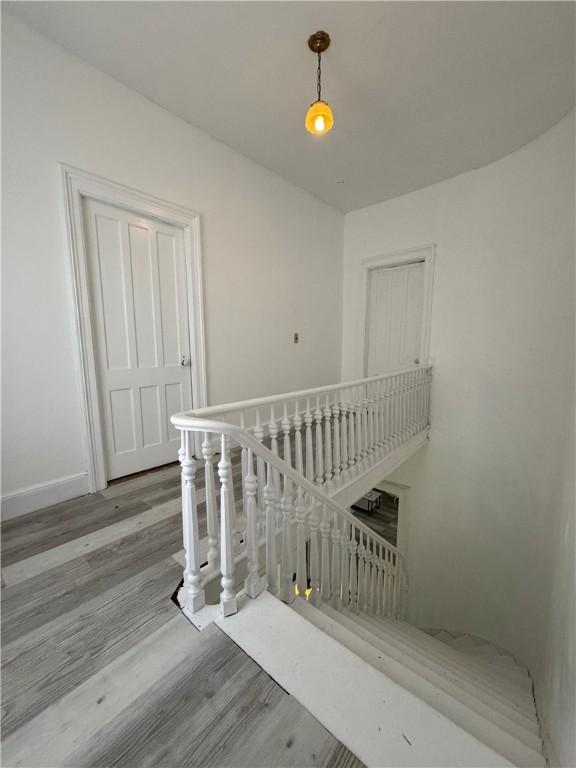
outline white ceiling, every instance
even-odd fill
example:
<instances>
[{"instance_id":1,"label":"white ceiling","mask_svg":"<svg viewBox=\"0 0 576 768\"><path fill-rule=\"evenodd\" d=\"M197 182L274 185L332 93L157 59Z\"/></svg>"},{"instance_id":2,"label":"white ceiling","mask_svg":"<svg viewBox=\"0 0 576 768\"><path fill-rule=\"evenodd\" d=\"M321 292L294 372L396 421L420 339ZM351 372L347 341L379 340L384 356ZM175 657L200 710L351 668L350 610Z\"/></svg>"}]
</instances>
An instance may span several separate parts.
<instances>
[{"instance_id":1,"label":"white ceiling","mask_svg":"<svg viewBox=\"0 0 576 768\"><path fill-rule=\"evenodd\" d=\"M344 212L400 195L490 162L520 147L558 121L572 107L574 94L574 5L570 2L6 2L9 11L72 52L158 104ZM304 115L315 94L316 60L305 44L309 35L320 28L329 31L333 43L323 60L324 95L334 109L335 123L332 133L317 138L304 131Z\"/></svg>"}]
</instances>

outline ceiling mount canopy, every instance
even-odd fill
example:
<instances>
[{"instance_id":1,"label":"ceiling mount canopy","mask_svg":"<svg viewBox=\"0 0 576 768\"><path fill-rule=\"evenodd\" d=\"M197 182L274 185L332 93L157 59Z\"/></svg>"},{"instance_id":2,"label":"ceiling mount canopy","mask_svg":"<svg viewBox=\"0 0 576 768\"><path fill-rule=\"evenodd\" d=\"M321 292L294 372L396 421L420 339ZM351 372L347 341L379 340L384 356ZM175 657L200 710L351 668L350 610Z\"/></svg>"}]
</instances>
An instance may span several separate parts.
<instances>
[{"instance_id":1,"label":"ceiling mount canopy","mask_svg":"<svg viewBox=\"0 0 576 768\"><path fill-rule=\"evenodd\" d=\"M330 44L330 37L328 33L324 31L318 31L308 38L308 46L313 53L317 54L318 59L317 74L317 100L311 104L307 112L305 120L305 127L309 132L317 135L321 135L329 131L333 126L334 121L332 112L330 106L322 99L321 88L321 56L328 48Z\"/></svg>"}]
</instances>

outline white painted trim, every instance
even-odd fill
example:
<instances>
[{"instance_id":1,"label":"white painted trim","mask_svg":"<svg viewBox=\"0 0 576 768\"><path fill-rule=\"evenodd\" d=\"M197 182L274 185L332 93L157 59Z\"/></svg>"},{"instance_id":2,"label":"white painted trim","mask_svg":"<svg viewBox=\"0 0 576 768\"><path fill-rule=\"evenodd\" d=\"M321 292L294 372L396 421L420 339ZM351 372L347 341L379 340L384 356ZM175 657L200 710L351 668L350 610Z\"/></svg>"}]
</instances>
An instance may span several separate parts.
<instances>
[{"instance_id":1,"label":"white painted trim","mask_svg":"<svg viewBox=\"0 0 576 768\"><path fill-rule=\"evenodd\" d=\"M84 473L63 477L49 482L33 485L2 496L1 503L1 520L8 520L51 505L84 495L89 492L89 486L88 473Z\"/></svg>"},{"instance_id":2,"label":"white painted trim","mask_svg":"<svg viewBox=\"0 0 576 768\"><path fill-rule=\"evenodd\" d=\"M422 335L420 353L420 365L425 365L432 362L429 357L431 324L433 287L436 251L436 243L431 243L423 245L389 253L367 257L361 260L362 280L362 315L360 349L362 353L361 358L361 370L357 371L359 376L367 376L367 325L369 278L369 271L383 267L393 267L424 261L424 286L422 328Z\"/></svg>"},{"instance_id":3,"label":"white painted trim","mask_svg":"<svg viewBox=\"0 0 576 768\"><path fill-rule=\"evenodd\" d=\"M66 220L72 277L76 331L78 342L82 396L84 414L89 490L93 492L105 488L107 484L96 372L93 321L89 298L89 290L86 245L83 228L82 201L87 198L133 211L159 219L183 230L188 288L188 303L193 407L198 408L207 406L207 384L202 267L199 214L185 208L61 163L66 205Z\"/></svg>"}]
</instances>

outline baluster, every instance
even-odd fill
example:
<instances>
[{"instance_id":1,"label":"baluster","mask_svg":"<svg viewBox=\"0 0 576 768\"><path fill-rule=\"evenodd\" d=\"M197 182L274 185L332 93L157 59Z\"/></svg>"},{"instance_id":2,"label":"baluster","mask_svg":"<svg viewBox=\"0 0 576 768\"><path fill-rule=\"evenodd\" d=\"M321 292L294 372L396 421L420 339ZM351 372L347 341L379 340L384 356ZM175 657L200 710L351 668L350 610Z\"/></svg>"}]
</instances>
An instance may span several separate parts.
<instances>
[{"instance_id":1,"label":"baluster","mask_svg":"<svg viewBox=\"0 0 576 768\"><path fill-rule=\"evenodd\" d=\"M398 446L402 444L403 439L404 417L404 377L401 373L398 378L398 406L397 410L398 414L397 441Z\"/></svg>"},{"instance_id":2,"label":"baluster","mask_svg":"<svg viewBox=\"0 0 576 768\"><path fill-rule=\"evenodd\" d=\"M328 511L325 505L322 505L322 520L320 527L322 541L321 564L320 595L323 601L330 601L331 597L330 566L330 524L328 515Z\"/></svg>"},{"instance_id":3,"label":"baluster","mask_svg":"<svg viewBox=\"0 0 576 768\"><path fill-rule=\"evenodd\" d=\"M351 529L351 534L349 544L350 559L349 562L349 589L350 601L349 606L352 611L357 612L358 596L358 582L357 559L356 529L352 524Z\"/></svg>"},{"instance_id":4,"label":"baluster","mask_svg":"<svg viewBox=\"0 0 576 768\"><path fill-rule=\"evenodd\" d=\"M407 396L408 392L407 381L407 375L402 373L401 380L401 416L400 439L400 443L403 444L405 439L407 418Z\"/></svg>"},{"instance_id":5,"label":"baluster","mask_svg":"<svg viewBox=\"0 0 576 768\"><path fill-rule=\"evenodd\" d=\"M221 457L218 467L221 489L220 493L221 507L221 583L222 589L220 597L221 610L224 617L237 612L237 600L234 588L235 583L234 572L234 505L233 490L231 482L232 470L229 454L228 441L227 436L223 434L221 440Z\"/></svg>"},{"instance_id":6,"label":"baluster","mask_svg":"<svg viewBox=\"0 0 576 768\"><path fill-rule=\"evenodd\" d=\"M373 383L372 390L372 396L371 396L373 419L373 447L375 456L378 456L380 449L380 402L379 393L380 381Z\"/></svg>"},{"instance_id":7,"label":"baluster","mask_svg":"<svg viewBox=\"0 0 576 768\"><path fill-rule=\"evenodd\" d=\"M368 412L365 388L363 387L364 391L362 394L365 396L360 400L361 414L361 439L360 443L362 460L366 459L368 455Z\"/></svg>"},{"instance_id":8,"label":"baluster","mask_svg":"<svg viewBox=\"0 0 576 768\"><path fill-rule=\"evenodd\" d=\"M294 598L293 580L294 570L293 564L292 529L292 515L293 511L292 488L292 484L288 477L283 476L283 495L281 500L282 520L282 549L281 572L282 581L281 586L281 599L287 603L291 603Z\"/></svg>"},{"instance_id":9,"label":"baluster","mask_svg":"<svg viewBox=\"0 0 576 768\"><path fill-rule=\"evenodd\" d=\"M363 542L363 532L359 530L358 560L358 580L357 603L358 611L363 611L365 599L364 595L365 581L365 552Z\"/></svg>"},{"instance_id":10,"label":"baluster","mask_svg":"<svg viewBox=\"0 0 576 768\"><path fill-rule=\"evenodd\" d=\"M293 419L295 442L295 467L298 473L302 476L304 475L303 450L302 441L302 434L301 430L303 422L298 408L298 400L295 403L295 411Z\"/></svg>"},{"instance_id":11,"label":"baluster","mask_svg":"<svg viewBox=\"0 0 576 768\"><path fill-rule=\"evenodd\" d=\"M334 438L333 443L333 477L334 487L336 488L340 485L341 465L341 449L340 440L341 436L340 419L340 408L338 398L338 394L336 394L334 405L332 406L333 424L333 434Z\"/></svg>"},{"instance_id":12,"label":"baluster","mask_svg":"<svg viewBox=\"0 0 576 768\"><path fill-rule=\"evenodd\" d=\"M277 576L278 566L276 546L276 495L271 464L267 463L267 479L264 492L265 500L266 526L266 563L267 583L269 591L276 594L277 590Z\"/></svg>"},{"instance_id":13,"label":"baluster","mask_svg":"<svg viewBox=\"0 0 576 768\"><path fill-rule=\"evenodd\" d=\"M395 618L395 602L396 584L395 563L395 559L394 554L391 550L390 555L390 614L392 618Z\"/></svg>"},{"instance_id":14,"label":"baluster","mask_svg":"<svg viewBox=\"0 0 576 768\"><path fill-rule=\"evenodd\" d=\"M365 563L364 575L365 579L364 588L364 611L370 614L370 593L371 585L372 563L372 556L370 546L370 540L367 534L366 536Z\"/></svg>"},{"instance_id":15,"label":"baluster","mask_svg":"<svg viewBox=\"0 0 576 768\"><path fill-rule=\"evenodd\" d=\"M279 471L275 468L273 468L273 477L275 494L276 512L276 524L277 528L282 528L281 494L281 484ZM271 441L271 449L275 456L279 456L278 447L278 426L275 417L274 405L270 407L270 421L268 427L269 434Z\"/></svg>"},{"instance_id":16,"label":"baluster","mask_svg":"<svg viewBox=\"0 0 576 768\"><path fill-rule=\"evenodd\" d=\"M384 380L379 380L376 390L376 398L377 406L376 404L377 422L377 440L378 452L381 458L383 458L385 452L384 448L385 438L384 404Z\"/></svg>"},{"instance_id":17,"label":"baluster","mask_svg":"<svg viewBox=\"0 0 576 768\"><path fill-rule=\"evenodd\" d=\"M259 546L258 523L257 494L258 485L254 469L253 455L252 450L247 449L246 460L247 469L246 484L246 504L247 526L246 532L247 542L246 548L247 552L247 576L245 582L245 590L249 597L256 598L262 591L263 587L262 580L259 574Z\"/></svg>"},{"instance_id":18,"label":"baluster","mask_svg":"<svg viewBox=\"0 0 576 768\"><path fill-rule=\"evenodd\" d=\"M349 524L344 518L342 521L342 530L340 536L341 564L341 603L342 607L347 608L350 602L350 573L349 569L350 551L349 528Z\"/></svg>"},{"instance_id":19,"label":"baluster","mask_svg":"<svg viewBox=\"0 0 576 768\"><path fill-rule=\"evenodd\" d=\"M414 379L415 372L412 372L407 375L406 407L406 438L408 439L412 434L412 417L413 401Z\"/></svg>"},{"instance_id":20,"label":"baluster","mask_svg":"<svg viewBox=\"0 0 576 768\"><path fill-rule=\"evenodd\" d=\"M266 483L266 466L263 456L257 455L256 460L258 495L259 525L259 538L265 537L266 527L266 511L265 494L264 490ZM260 417L260 410L256 408L256 422L254 430L254 436L262 445L264 437L264 431Z\"/></svg>"},{"instance_id":21,"label":"baluster","mask_svg":"<svg viewBox=\"0 0 576 768\"><path fill-rule=\"evenodd\" d=\"M348 416L348 463L349 475L353 477L354 471L354 467L356 462L355 451L355 419L356 415L355 410L355 405L352 400L347 406ZM353 399L353 390L350 395Z\"/></svg>"},{"instance_id":22,"label":"baluster","mask_svg":"<svg viewBox=\"0 0 576 768\"><path fill-rule=\"evenodd\" d=\"M183 543L185 554L185 567L183 575L183 585L178 594L178 598L181 608L189 613L195 613L205 605L205 594L202 586L200 569L201 565L195 480L196 462L193 455L194 451L194 434L189 431L183 430L180 456L181 470Z\"/></svg>"},{"instance_id":23,"label":"baluster","mask_svg":"<svg viewBox=\"0 0 576 768\"><path fill-rule=\"evenodd\" d=\"M343 398L340 403L341 421L340 425L341 433L341 476L344 481L348 476L348 426L347 405L344 399L345 393L343 393Z\"/></svg>"},{"instance_id":24,"label":"baluster","mask_svg":"<svg viewBox=\"0 0 576 768\"><path fill-rule=\"evenodd\" d=\"M392 444L393 448L397 447L399 443L400 410L400 389L399 384L400 380L400 376L395 376L393 380L392 414L393 431L392 432Z\"/></svg>"},{"instance_id":25,"label":"baluster","mask_svg":"<svg viewBox=\"0 0 576 768\"><path fill-rule=\"evenodd\" d=\"M201 447L203 457L205 464L205 499L207 523L208 543L208 550L207 557L209 570L214 571L217 569L219 556L218 517L214 471L214 452L212 440L209 433L204 433L204 440Z\"/></svg>"},{"instance_id":26,"label":"baluster","mask_svg":"<svg viewBox=\"0 0 576 768\"><path fill-rule=\"evenodd\" d=\"M393 577L392 554L391 550L388 549L387 554L387 601L386 616L393 616Z\"/></svg>"},{"instance_id":27,"label":"baluster","mask_svg":"<svg viewBox=\"0 0 576 768\"><path fill-rule=\"evenodd\" d=\"M282 422L283 438L283 458L285 463L292 467L292 452L290 436L291 422L288 413L288 404L284 402L284 409Z\"/></svg>"},{"instance_id":28,"label":"baluster","mask_svg":"<svg viewBox=\"0 0 576 768\"><path fill-rule=\"evenodd\" d=\"M370 599L370 611L371 615L377 614L377 582L378 574L376 541L372 540L371 565Z\"/></svg>"},{"instance_id":29,"label":"baluster","mask_svg":"<svg viewBox=\"0 0 576 768\"><path fill-rule=\"evenodd\" d=\"M363 455L362 451L363 443L363 423L362 404L360 400L355 401L355 424L356 428L355 451L355 463L358 469L362 461Z\"/></svg>"},{"instance_id":30,"label":"baluster","mask_svg":"<svg viewBox=\"0 0 576 768\"><path fill-rule=\"evenodd\" d=\"M367 397L366 401L367 415L367 450L368 456L371 460L374 454L375 446L374 433L375 435L374 426L374 407L373 396L370 392L371 385L367 385Z\"/></svg>"},{"instance_id":31,"label":"baluster","mask_svg":"<svg viewBox=\"0 0 576 768\"><path fill-rule=\"evenodd\" d=\"M420 368L413 377L412 399L411 414L411 431L413 435L417 434L419 430L418 425L418 400L420 385L421 374L422 372Z\"/></svg>"},{"instance_id":32,"label":"baluster","mask_svg":"<svg viewBox=\"0 0 576 768\"><path fill-rule=\"evenodd\" d=\"M420 431L420 399L422 375L422 369L419 369L416 374L415 381L413 411L413 429L415 435Z\"/></svg>"},{"instance_id":33,"label":"baluster","mask_svg":"<svg viewBox=\"0 0 576 768\"><path fill-rule=\"evenodd\" d=\"M427 372L425 368L420 371L418 394L417 415L417 432L423 429L425 425L424 420L424 402L425 384L425 380Z\"/></svg>"},{"instance_id":34,"label":"baluster","mask_svg":"<svg viewBox=\"0 0 576 768\"><path fill-rule=\"evenodd\" d=\"M388 585L387 566L387 553L388 549L385 545L382 549L382 561L381 565L382 571L382 591L381 610L381 614L384 618L387 614L387 607L388 603L387 594Z\"/></svg>"},{"instance_id":35,"label":"baluster","mask_svg":"<svg viewBox=\"0 0 576 768\"><path fill-rule=\"evenodd\" d=\"M316 454L315 458L316 468L316 476L315 480L316 484L321 485L323 484L324 463L323 450L322 423L322 411L320 407L320 400L318 396L314 414L316 425Z\"/></svg>"},{"instance_id":36,"label":"baluster","mask_svg":"<svg viewBox=\"0 0 576 768\"><path fill-rule=\"evenodd\" d=\"M383 405L384 439L383 443L384 447L384 455L387 455L391 449L391 380L389 377L384 380Z\"/></svg>"},{"instance_id":37,"label":"baluster","mask_svg":"<svg viewBox=\"0 0 576 768\"><path fill-rule=\"evenodd\" d=\"M313 449L312 427L313 417L310 406L310 400L306 399L306 409L304 417L306 432L305 436L306 448L306 477L310 482L314 482L314 472Z\"/></svg>"},{"instance_id":38,"label":"baluster","mask_svg":"<svg viewBox=\"0 0 576 768\"><path fill-rule=\"evenodd\" d=\"M326 487L330 488L333 475L332 470L332 425L331 420L332 412L328 394L325 401L325 405L323 413L324 417L324 472Z\"/></svg>"},{"instance_id":39,"label":"baluster","mask_svg":"<svg viewBox=\"0 0 576 768\"><path fill-rule=\"evenodd\" d=\"M340 608L342 604L341 595L341 579L340 556L340 533L338 523L338 517L335 511L333 516L332 539L332 567L331 572L332 594L332 602L336 608Z\"/></svg>"},{"instance_id":40,"label":"baluster","mask_svg":"<svg viewBox=\"0 0 576 768\"><path fill-rule=\"evenodd\" d=\"M312 590L311 601L314 605L318 605L320 601L320 558L318 536L319 519L318 514L318 505L313 499L311 502L312 506L309 516L310 538L310 586Z\"/></svg>"},{"instance_id":41,"label":"baluster","mask_svg":"<svg viewBox=\"0 0 576 768\"><path fill-rule=\"evenodd\" d=\"M306 511L304 494L300 486L297 491L295 513L296 511L297 535L296 574L296 582L299 595L304 599L307 586L306 542Z\"/></svg>"},{"instance_id":42,"label":"baluster","mask_svg":"<svg viewBox=\"0 0 576 768\"><path fill-rule=\"evenodd\" d=\"M408 418L407 414L408 406L408 392L409 388L408 385L409 375L404 373L401 377L402 382L401 397L402 408L401 409L402 417L400 435L401 439L400 441L402 445L405 440L407 432L407 426Z\"/></svg>"},{"instance_id":43,"label":"baluster","mask_svg":"<svg viewBox=\"0 0 576 768\"><path fill-rule=\"evenodd\" d=\"M376 596L375 603L375 610L376 616L381 616L383 612L383 566L382 547L382 543L379 543L378 547L377 568Z\"/></svg>"},{"instance_id":44,"label":"baluster","mask_svg":"<svg viewBox=\"0 0 576 768\"><path fill-rule=\"evenodd\" d=\"M268 431L270 438L270 448L273 453L277 456L279 456L278 447L278 426L275 417L275 411L274 406L270 406L270 420L268 426Z\"/></svg>"}]
</instances>

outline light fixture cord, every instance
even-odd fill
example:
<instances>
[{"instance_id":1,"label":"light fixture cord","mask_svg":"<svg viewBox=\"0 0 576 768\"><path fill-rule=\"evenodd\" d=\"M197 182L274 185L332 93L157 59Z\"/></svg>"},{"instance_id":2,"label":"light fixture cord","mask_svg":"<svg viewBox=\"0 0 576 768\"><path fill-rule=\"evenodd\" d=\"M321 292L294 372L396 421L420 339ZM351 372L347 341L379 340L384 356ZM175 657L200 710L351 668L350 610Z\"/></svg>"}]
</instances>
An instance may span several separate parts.
<instances>
[{"instance_id":1,"label":"light fixture cord","mask_svg":"<svg viewBox=\"0 0 576 768\"><path fill-rule=\"evenodd\" d=\"M318 56L317 77L317 95L318 101L321 101L321 54L322 53L318 52Z\"/></svg>"}]
</instances>

